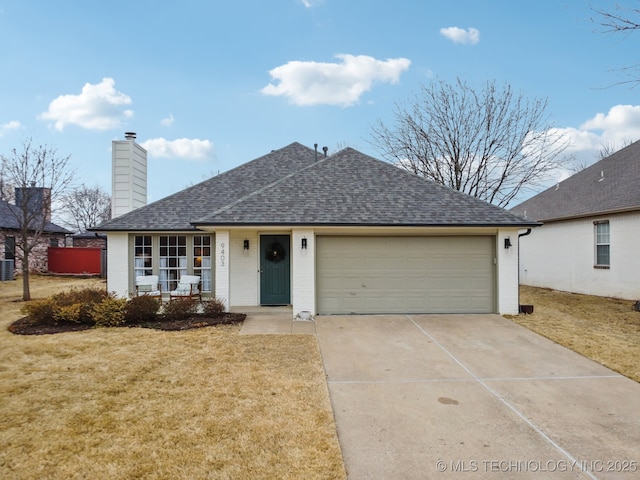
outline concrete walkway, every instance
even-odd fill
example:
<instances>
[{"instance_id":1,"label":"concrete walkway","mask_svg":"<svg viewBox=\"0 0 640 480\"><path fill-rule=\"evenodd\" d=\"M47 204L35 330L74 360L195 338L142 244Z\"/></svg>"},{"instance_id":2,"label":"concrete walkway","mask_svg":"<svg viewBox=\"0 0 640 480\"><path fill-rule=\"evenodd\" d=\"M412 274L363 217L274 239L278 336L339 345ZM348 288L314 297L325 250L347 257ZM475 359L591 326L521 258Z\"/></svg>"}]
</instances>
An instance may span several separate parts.
<instances>
[{"instance_id":1,"label":"concrete walkway","mask_svg":"<svg viewBox=\"0 0 640 480\"><path fill-rule=\"evenodd\" d=\"M242 333L317 333L344 460L350 479L501 478L600 479L640 479L640 385L497 315L445 315L339 316L316 317L315 322L292 322L290 316L248 317Z\"/></svg>"}]
</instances>

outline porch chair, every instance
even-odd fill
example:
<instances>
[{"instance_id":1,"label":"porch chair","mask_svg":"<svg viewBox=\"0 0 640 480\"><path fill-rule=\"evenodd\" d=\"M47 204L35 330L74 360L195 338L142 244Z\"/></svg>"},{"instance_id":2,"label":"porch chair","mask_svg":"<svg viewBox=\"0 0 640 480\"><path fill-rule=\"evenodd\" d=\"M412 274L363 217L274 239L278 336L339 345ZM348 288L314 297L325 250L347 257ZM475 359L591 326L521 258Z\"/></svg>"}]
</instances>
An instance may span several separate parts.
<instances>
[{"instance_id":1,"label":"porch chair","mask_svg":"<svg viewBox=\"0 0 640 480\"><path fill-rule=\"evenodd\" d=\"M192 299L197 296L202 303L202 299L200 289L200 285L201 277L194 275L182 275L175 290L170 291L170 301L176 298L186 298Z\"/></svg>"},{"instance_id":2,"label":"porch chair","mask_svg":"<svg viewBox=\"0 0 640 480\"><path fill-rule=\"evenodd\" d=\"M136 296L148 296L156 298L161 299L162 295L161 289L159 283L159 275L149 275L147 276L136 276L136 281L135 286L136 292Z\"/></svg>"}]
</instances>

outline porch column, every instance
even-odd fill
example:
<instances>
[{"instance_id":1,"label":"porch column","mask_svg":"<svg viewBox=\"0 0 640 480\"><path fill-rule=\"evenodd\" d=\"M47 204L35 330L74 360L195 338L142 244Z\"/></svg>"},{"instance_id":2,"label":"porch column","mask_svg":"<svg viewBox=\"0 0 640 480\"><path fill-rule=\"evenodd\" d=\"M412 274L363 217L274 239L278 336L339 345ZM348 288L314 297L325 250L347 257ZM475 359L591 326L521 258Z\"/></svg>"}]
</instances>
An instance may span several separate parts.
<instances>
[{"instance_id":1,"label":"porch column","mask_svg":"<svg viewBox=\"0 0 640 480\"><path fill-rule=\"evenodd\" d=\"M230 271L229 267L230 235L229 231L215 231L215 296L224 303L226 311L229 311L230 289Z\"/></svg>"},{"instance_id":2,"label":"porch column","mask_svg":"<svg viewBox=\"0 0 640 480\"><path fill-rule=\"evenodd\" d=\"M302 311L308 311L315 316L315 233L313 229L293 229L292 234L291 254L292 260L292 304L294 317ZM303 247L303 241L306 248Z\"/></svg>"}]
</instances>

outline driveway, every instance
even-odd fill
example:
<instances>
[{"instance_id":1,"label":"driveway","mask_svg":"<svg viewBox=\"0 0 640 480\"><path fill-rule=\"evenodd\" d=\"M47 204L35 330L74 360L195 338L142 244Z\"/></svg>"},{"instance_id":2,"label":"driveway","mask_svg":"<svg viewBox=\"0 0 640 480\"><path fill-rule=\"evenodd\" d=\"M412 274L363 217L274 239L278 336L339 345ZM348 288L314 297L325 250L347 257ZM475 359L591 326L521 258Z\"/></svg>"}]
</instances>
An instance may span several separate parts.
<instances>
[{"instance_id":1,"label":"driveway","mask_svg":"<svg viewBox=\"0 0 640 480\"><path fill-rule=\"evenodd\" d=\"M316 318L315 329L320 346L343 455L350 479L428 479L518 478L591 479L640 478L640 384L626 378L497 315L396 315L392 316L322 316Z\"/></svg>"}]
</instances>

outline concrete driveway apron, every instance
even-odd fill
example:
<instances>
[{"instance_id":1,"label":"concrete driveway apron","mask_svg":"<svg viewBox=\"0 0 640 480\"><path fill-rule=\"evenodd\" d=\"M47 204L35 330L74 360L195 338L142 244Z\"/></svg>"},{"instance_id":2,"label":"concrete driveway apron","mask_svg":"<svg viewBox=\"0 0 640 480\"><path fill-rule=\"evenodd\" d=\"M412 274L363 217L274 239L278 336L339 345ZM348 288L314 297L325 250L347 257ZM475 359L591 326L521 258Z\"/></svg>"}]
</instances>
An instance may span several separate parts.
<instances>
[{"instance_id":1,"label":"concrete driveway apron","mask_svg":"<svg viewBox=\"0 0 640 480\"><path fill-rule=\"evenodd\" d=\"M477 478L622 479L640 479L640 384L618 374L497 315L395 315L391 316L321 316L316 318L316 328L344 459L350 479L473 479Z\"/></svg>"}]
</instances>

